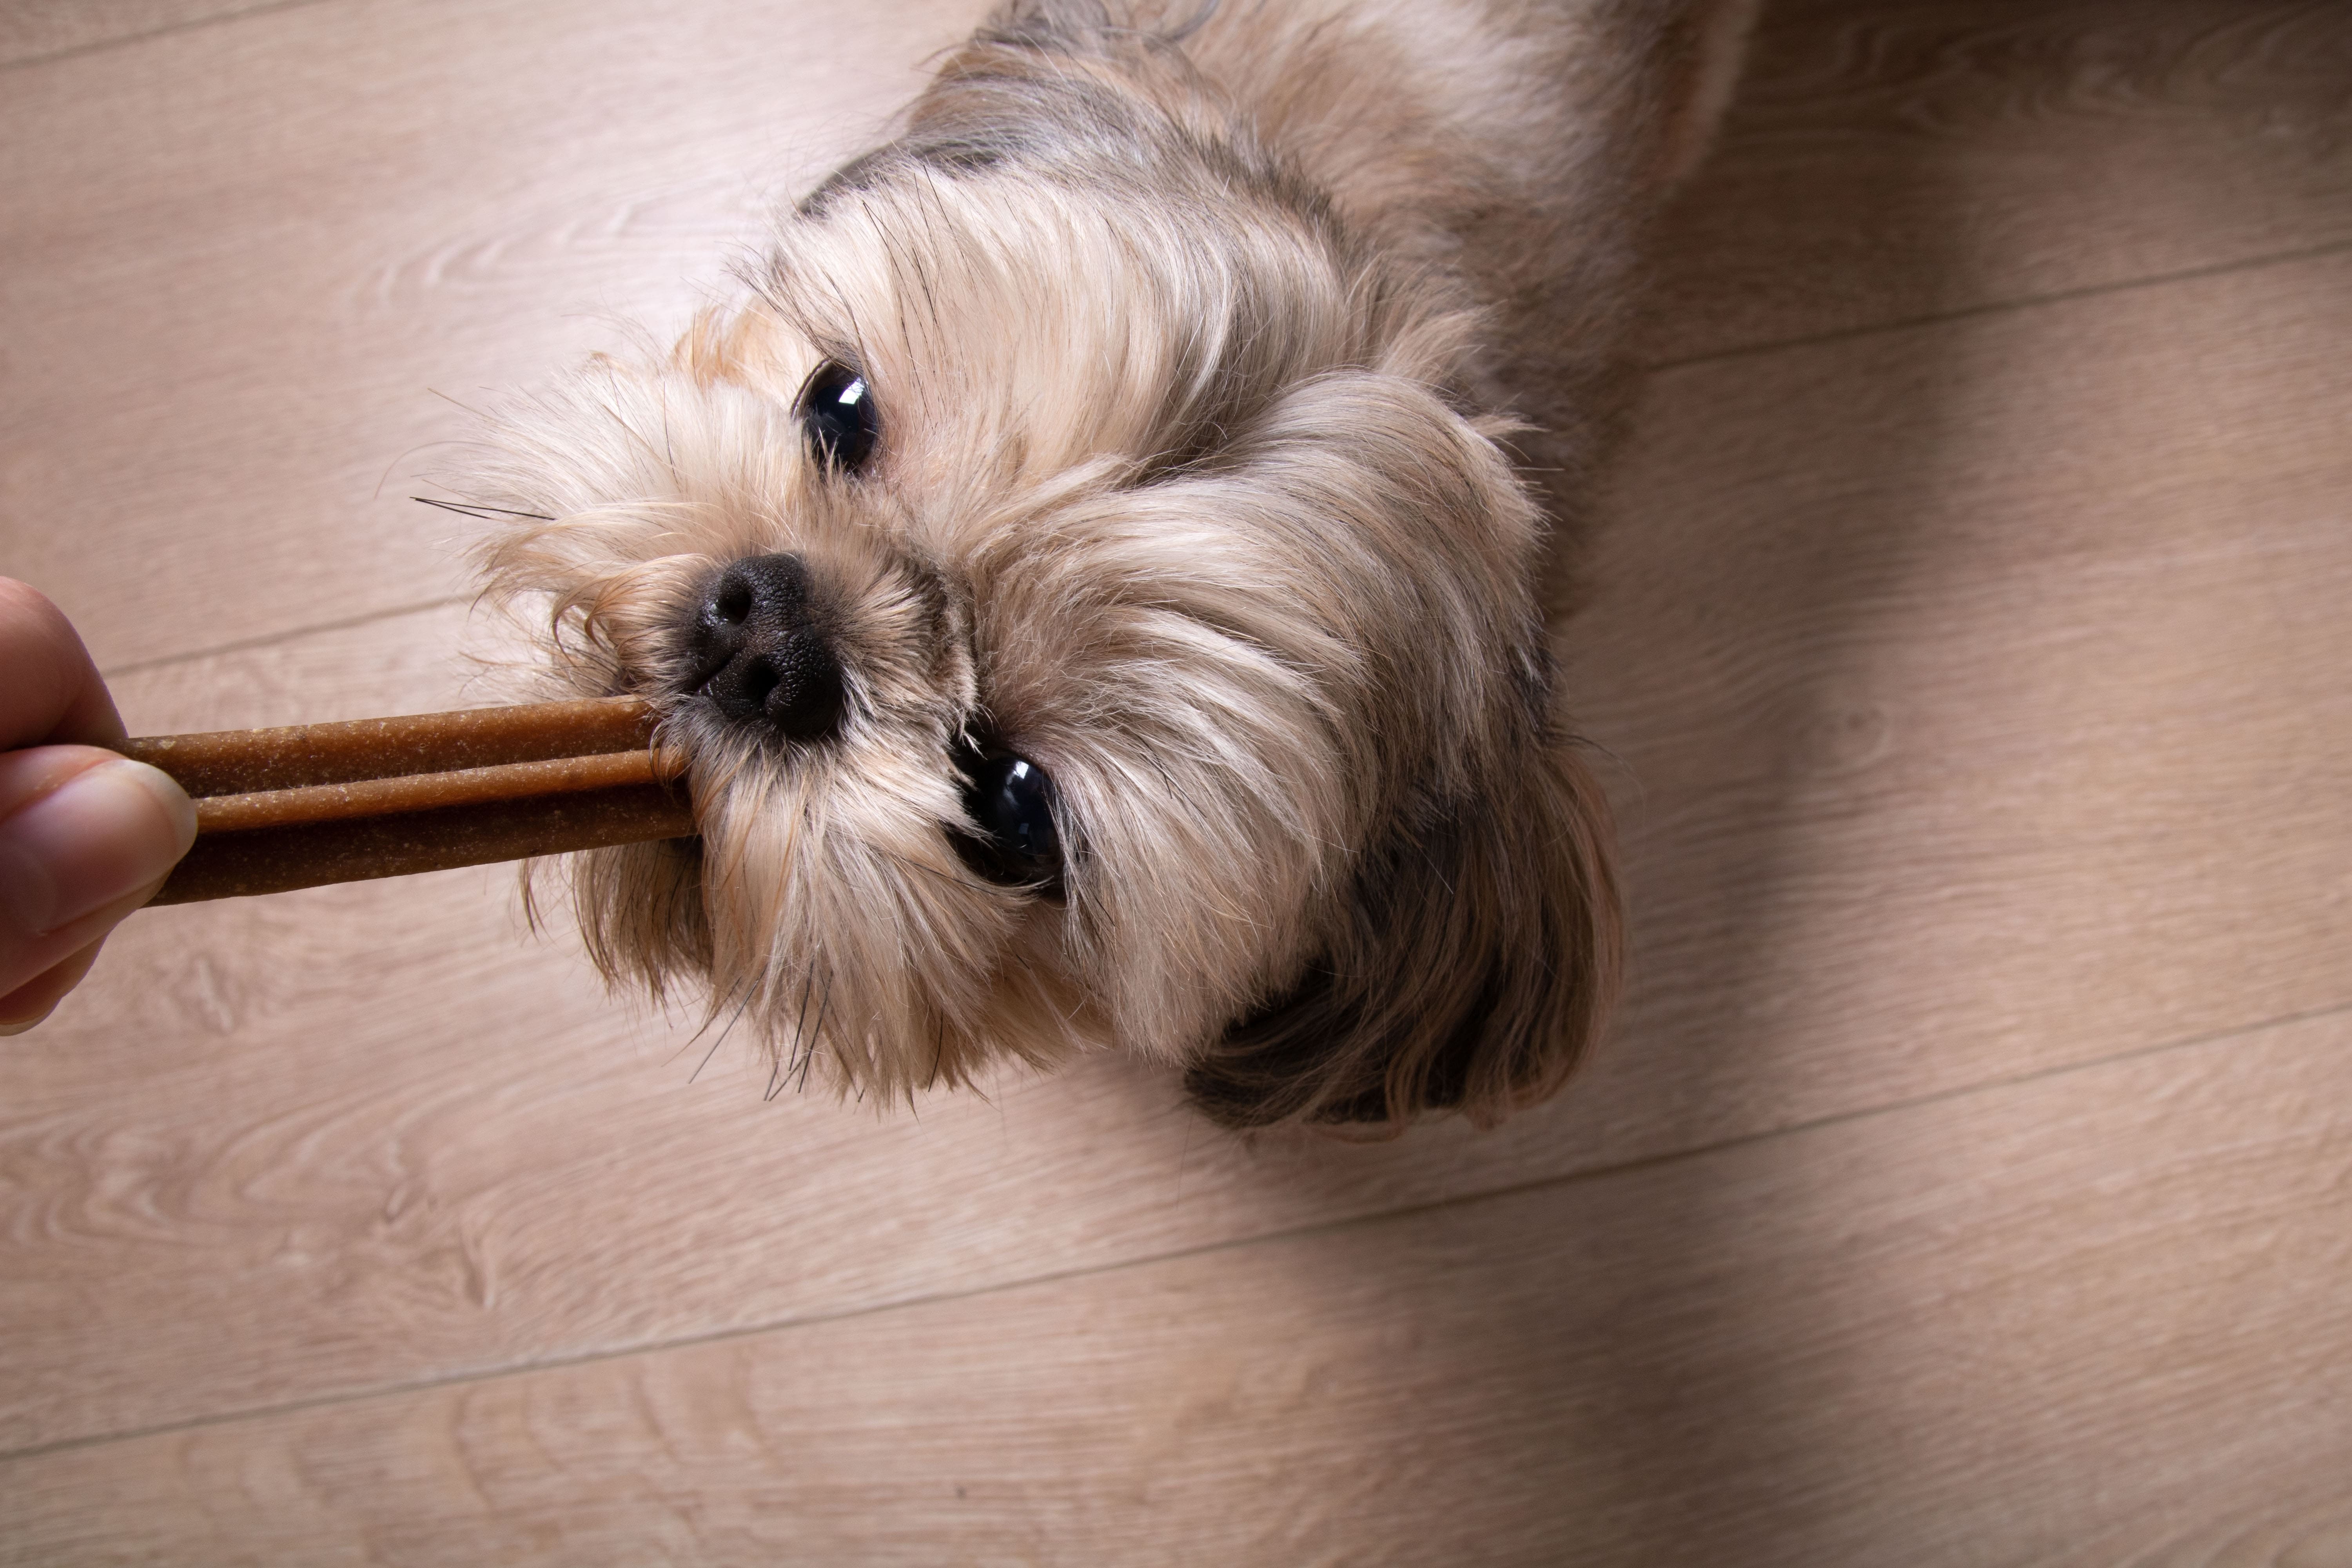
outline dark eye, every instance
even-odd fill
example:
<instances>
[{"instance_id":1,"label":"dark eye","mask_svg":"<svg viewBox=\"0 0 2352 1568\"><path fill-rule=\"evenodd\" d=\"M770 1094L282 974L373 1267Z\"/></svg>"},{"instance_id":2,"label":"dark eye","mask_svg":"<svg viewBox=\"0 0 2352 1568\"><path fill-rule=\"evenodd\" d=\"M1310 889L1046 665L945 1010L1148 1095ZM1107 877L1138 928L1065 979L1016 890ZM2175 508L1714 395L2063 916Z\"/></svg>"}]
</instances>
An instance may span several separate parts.
<instances>
[{"instance_id":1,"label":"dark eye","mask_svg":"<svg viewBox=\"0 0 2352 1568\"><path fill-rule=\"evenodd\" d=\"M812 455L818 462L838 472L856 474L867 463L878 443L879 421L867 384L859 373L837 362L827 362L814 374L801 395L802 421Z\"/></svg>"},{"instance_id":2,"label":"dark eye","mask_svg":"<svg viewBox=\"0 0 2352 1568\"><path fill-rule=\"evenodd\" d=\"M1010 885L1037 885L1050 891L1058 889L1063 865L1055 812L1055 790L1047 774L1033 762L1012 754L997 754L976 761L966 768L965 811L985 837L982 842L962 841L964 858L973 869L995 881Z\"/></svg>"}]
</instances>

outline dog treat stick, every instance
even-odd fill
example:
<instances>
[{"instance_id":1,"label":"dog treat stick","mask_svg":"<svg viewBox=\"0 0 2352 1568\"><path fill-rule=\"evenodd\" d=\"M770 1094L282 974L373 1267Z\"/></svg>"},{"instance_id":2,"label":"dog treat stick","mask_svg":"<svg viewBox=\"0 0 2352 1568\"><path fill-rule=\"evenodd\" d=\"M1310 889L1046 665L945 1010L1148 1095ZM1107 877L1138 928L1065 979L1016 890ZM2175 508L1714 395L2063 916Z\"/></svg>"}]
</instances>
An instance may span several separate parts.
<instances>
[{"instance_id":1,"label":"dog treat stick","mask_svg":"<svg viewBox=\"0 0 2352 1568\"><path fill-rule=\"evenodd\" d=\"M696 826L682 785L683 756L652 748L650 707L639 698L616 698L338 723L131 740L121 750L173 775L195 800L199 837L152 902L173 903L261 893L693 835Z\"/></svg>"}]
</instances>

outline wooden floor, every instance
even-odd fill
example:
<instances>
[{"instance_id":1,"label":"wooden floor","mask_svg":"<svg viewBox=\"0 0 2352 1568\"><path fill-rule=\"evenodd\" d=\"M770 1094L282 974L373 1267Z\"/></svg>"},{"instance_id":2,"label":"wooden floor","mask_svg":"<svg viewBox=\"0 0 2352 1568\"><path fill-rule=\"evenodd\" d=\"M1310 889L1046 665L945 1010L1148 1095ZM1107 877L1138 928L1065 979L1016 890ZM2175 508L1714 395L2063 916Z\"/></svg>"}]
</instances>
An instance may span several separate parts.
<instances>
[{"instance_id":1,"label":"wooden floor","mask_svg":"<svg viewBox=\"0 0 2352 1568\"><path fill-rule=\"evenodd\" d=\"M525 932L506 871L477 871L140 915L49 1026L0 1046L0 1561L11 1563L2352 1564L2352 10L2338 0L1775 0L1722 150L1668 235L1648 391L1594 605L1569 650L1588 731L1612 753L1636 920L1633 998L1606 1058L1567 1099L1485 1138L1441 1126L1384 1146L1230 1142L1184 1112L1168 1079L1111 1060L898 1114L762 1093L755 1060L603 995L566 941ZM81 624L137 732L425 710L475 693L461 520L411 503L467 427L460 405L691 309L774 200L871 135L982 0L246 0L0 1L0 569L47 589Z\"/></svg>"}]
</instances>

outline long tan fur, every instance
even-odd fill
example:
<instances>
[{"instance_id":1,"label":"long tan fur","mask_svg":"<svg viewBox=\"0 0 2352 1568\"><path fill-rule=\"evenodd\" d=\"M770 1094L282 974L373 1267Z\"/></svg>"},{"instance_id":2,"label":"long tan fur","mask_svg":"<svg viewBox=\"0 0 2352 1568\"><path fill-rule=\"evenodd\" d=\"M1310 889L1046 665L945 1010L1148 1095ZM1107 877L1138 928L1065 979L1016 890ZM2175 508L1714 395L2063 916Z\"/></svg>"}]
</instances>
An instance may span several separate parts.
<instances>
[{"instance_id":1,"label":"long tan fur","mask_svg":"<svg viewBox=\"0 0 2352 1568\"><path fill-rule=\"evenodd\" d=\"M1619 343L1649 216L1722 104L1747 6L1627 0L1014 0L944 63L896 140L841 169L782 219L740 304L707 315L666 359L600 361L506 420L475 499L525 514L484 548L494 594L544 602L549 661L567 690L648 694L690 757L702 838L583 856L573 875L586 939L607 973L650 986L704 985L713 1016L743 1019L791 1073L899 1099L1009 1055L1041 1064L1115 1045L1181 1067L1195 1102L1223 1123L1400 1123L1438 1107L1489 1122L1558 1089L1603 1021L1618 967L1619 920L1602 802L1573 744L1548 654L1548 621L1566 609L1592 470L1622 401ZM839 659L844 717L814 742L728 720L700 691L687 628L729 563L780 552L805 568L808 625ZM1064 867L1057 897L971 870L962 759L980 742L1034 759L1054 780ZM856 367L879 412L880 447L855 475L827 465L804 427L804 387L825 363Z\"/></svg>"}]
</instances>

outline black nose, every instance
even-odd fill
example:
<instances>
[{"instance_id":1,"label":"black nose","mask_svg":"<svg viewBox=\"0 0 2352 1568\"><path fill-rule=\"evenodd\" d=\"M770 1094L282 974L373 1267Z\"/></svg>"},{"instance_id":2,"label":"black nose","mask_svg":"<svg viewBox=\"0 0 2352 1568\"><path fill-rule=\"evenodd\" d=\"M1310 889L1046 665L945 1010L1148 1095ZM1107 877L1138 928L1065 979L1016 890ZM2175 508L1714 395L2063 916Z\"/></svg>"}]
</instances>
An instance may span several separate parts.
<instances>
[{"instance_id":1,"label":"black nose","mask_svg":"<svg viewBox=\"0 0 2352 1568\"><path fill-rule=\"evenodd\" d=\"M688 640L694 664L691 688L736 722L764 724L790 738L814 741L830 735L838 728L844 701L840 664L813 621L809 577L801 557L789 553L774 553L737 561L719 575L698 604Z\"/></svg>"}]
</instances>

